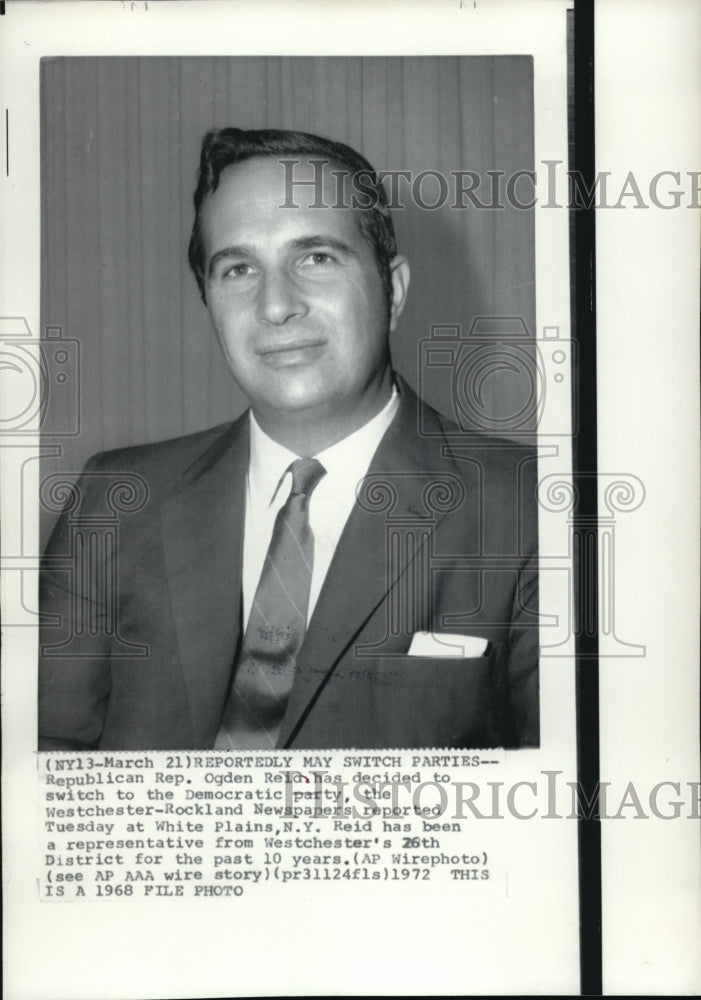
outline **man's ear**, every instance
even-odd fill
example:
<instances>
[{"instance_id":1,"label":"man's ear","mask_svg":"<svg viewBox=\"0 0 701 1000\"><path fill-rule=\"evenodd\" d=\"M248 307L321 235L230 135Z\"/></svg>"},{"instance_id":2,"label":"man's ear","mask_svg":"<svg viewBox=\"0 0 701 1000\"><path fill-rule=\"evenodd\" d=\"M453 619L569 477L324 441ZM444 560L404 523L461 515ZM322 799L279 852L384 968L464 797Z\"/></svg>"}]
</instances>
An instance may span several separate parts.
<instances>
[{"instance_id":1,"label":"man's ear","mask_svg":"<svg viewBox=\"0 0 701 1000\"><path fill-rule=\"evenodd\" d=\"M410 279L410 270L408 262L404 256L398 254L390 262L390 273L392 294L391 299L389 328L391 332L395 329L406 300Z\"/></svg>"}]
</instances>

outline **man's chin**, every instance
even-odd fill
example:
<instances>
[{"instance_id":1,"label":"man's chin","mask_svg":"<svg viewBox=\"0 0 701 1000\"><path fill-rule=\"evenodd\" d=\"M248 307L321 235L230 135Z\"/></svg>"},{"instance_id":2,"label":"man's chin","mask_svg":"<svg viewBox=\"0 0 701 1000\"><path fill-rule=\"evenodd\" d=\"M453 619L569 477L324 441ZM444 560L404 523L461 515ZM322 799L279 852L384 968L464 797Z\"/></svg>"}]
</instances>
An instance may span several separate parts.
<instances>
[{"instance_id":1,"label":"man's chin","mask_svg":"<svg viewBox=\"0 0 701 1000\"><path fill-rule=\"evenodd\" d=\"M312 392L309 384L303 385L287 386L283 391L264 397L260 397L252 403L254 411L260 411L267 414L270 418L293 418L297 415L301 417L306 413L317 416L326 408L333 409L334 398L327 389L320 389Z\"/></svg>"}]
</instances>

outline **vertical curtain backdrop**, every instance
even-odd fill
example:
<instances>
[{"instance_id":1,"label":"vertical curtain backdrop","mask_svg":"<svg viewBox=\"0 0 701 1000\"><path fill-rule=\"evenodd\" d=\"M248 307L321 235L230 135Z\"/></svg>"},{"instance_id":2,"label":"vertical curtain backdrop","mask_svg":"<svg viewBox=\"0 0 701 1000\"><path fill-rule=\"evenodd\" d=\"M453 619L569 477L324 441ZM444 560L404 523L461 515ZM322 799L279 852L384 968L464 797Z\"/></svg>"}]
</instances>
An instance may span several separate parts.
<instances>
[{"instance_id":1,"label":"vertical curtain backdrop","mask_svg":"<svg viewBox=\"0 0 701 1000\"><path fill-rule=\"evenodd\" d=\"M80 433L61 440L61 455L44 461L41 473L77 472L94 451L177 436L228 420L242 411L246 403L227 370L185 258L193 217L192 200L202 136L211 127L286 128L313 132L347 143L361 151L377 170L440 171L449 183L449 198L435 210L416 204L403 181L398 190L404 207L393 212L399 247L410 260L412 280L407 306L392 343L395 365L413 386L419 386L421 345L436 324L460 325L465 333L476 317L522 317L532 342L535 318L533 213L508 204L502 187L503 208L454 210L454 170L480 174L479 200L490 202L490 172L534 170L532 72L530 57L509 57L245 57L51 58L42 62L42 327L60 327L63 337L80 342ZM506 371L483 382L486 404L495 413L513 413L523 386ZM430 403L449 413L450 395L423 380ZM441 199L437 181L427 176L421 187L421 199L429 205ZM525 203L533 192L525 185L516 191ZM53 516L41 528L44 539Z\"/></svg>"}]
</instances>

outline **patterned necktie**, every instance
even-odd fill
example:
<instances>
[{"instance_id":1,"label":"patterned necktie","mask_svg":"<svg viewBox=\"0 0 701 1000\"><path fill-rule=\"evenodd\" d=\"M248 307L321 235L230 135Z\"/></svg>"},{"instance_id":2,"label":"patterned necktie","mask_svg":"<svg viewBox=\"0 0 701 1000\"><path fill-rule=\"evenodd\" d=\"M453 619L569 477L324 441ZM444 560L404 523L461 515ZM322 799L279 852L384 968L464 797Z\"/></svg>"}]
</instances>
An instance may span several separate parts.
<instances>
[{"instance_id":1,"label":"patterned necktie","mask_svg":"<svg viewBox=\"0 0 701 1000\"><path fill-rule=\"evenodd\" d=\"M315 540L309 524L308 508L310 495L326 471L321 463L311 458L299 458L289 466L293 481L290 496L277 515L270 544L253 602L239 660L215 745L215 749L269 749L275 746L294 678L296 658L302 644L306 628Z\"/></svg>"}]
</instances>

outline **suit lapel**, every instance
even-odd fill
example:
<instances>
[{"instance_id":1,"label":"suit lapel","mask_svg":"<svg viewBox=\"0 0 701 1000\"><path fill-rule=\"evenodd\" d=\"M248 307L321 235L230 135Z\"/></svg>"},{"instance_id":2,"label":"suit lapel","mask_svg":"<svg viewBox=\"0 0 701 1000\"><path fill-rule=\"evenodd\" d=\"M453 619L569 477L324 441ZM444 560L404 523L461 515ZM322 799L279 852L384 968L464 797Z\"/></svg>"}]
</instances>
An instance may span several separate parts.
<instances>
[{"instance_id":1,"label":"suit lapel","mask_svg":"<svg viewBox=\"0 0 701 1000\"><path fill-rule=\"evenodd\" d=\"M425 489L442 475L455 479L459 474L452 459L444 457L439 424L434 420L437 440L419 435L419 401L413 392L402 382L401 404L396 417L379 446L339 542L297 660L297 673L278 741L278 746L286 746L292 740L338 661L355 641L366 622L416 558L442 517L426 508ZM388 550L388 523L396 529L395 537L401 540L391 554Z\"/></svg>"},{"instance_id":2,"label":"suit lapel","mask_svg":"<svg viewBox=\"0 0 701 1000\"><path fill-rule=\"evenodd\" d=\"M179 648L182 672L189 702L194 736L198 745L211 745L220 721L221 710L226 698L240 630L241 572L246 481L249 443L248 421L245 416L238 421L186 472L184 486L164 504L163 534L169 592Z\"/></svg>"}]
</instances>

